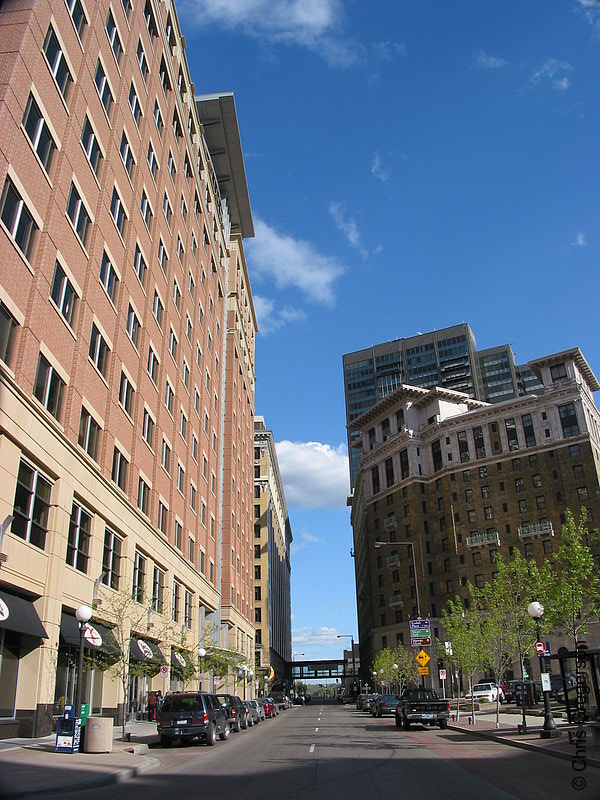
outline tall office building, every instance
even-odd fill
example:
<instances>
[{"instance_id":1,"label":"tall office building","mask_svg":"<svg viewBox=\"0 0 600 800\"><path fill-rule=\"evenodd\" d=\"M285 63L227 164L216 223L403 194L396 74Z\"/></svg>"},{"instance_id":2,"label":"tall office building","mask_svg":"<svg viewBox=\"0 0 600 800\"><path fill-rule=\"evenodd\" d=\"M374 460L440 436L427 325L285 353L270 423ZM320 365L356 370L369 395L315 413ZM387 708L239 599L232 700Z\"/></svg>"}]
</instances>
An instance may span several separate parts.
<instances>
[{"instance_id":1,"label":"tall office building","mask_svg":"<svg viewBox=\"0 0 600 800\"><path fill-rule=\"evenodd\" d=\"M253 232L234 104L231 95L197 97L172 0L33 1L0 5L0 48L4 65L0 101L0 521L6 530L0 544L0 736L44 735L74 695L79 632L73 612L84 603L95 609L85 640L88 654L99 655L84 677L92 712L115 716L140 708L148 688L181 688L197 663L196 647L207 639L252 660L253 618L251 583L252 470L255 324L241 241ZM131 596L149 612L134 622L129 659L138 663L125 698L104 667L114 655L111 601L120 594ZM156 676L161 664L169 667L168 681Z\"/></svg>"},{"instance_id":2,"label":"tall office building","mask_svg":"<svg viewBox=\"0 0 600 800\"><path fill-rule=\"evenodd\" d=\"M493 403L513 398L540 388L536 375L526 366L517 367L511 347L507 344L478 351L474 334L469 325L462 324L407 338L397 339L344 355L343 360L347 424L351 422L382 398L403 384L427 388L438 386L465 393L471 397ZM351 454L350 468L353 485L360 456L359 432L348 430L348 449Z\"/></svg>"},{"instance_id":3,"label":"tall office building","mask_svg":"<svg viewBox=\"0 0 600 800\"><path fill-rule=\"evenodd\" d=\"M274 672L274 685L284 684L286 676L286 662L291 662L291 597L290 580L291 574L290 551L292 534L272 431L267 428L263 417L256 416L254 432L254 579L256 642L256 670L272 668Z\"/></svg>"},{"instance_id":4,"label":"tall office building","mask_svg":"<svg viewBox=\"0 0 600 800\"><path fill-rule=\"evenodd\" d=\"M434 663L445 654L436 652L435 641L444 637L439 620L448 599L458 596L468 603L468 581L478 587L494 579L497 554L508 560L515 551L539 562L556 552L567 507L577 516L583 506L592 527L597 527L600 516L600 414L592 396L600 387L581 351L575 348L529 362L523 373L531 371L542 391L516 396L501 403L489 403L439 385L426 388L402 383L350 423L351 430L360 432L361 455L351 500L361 665L365 681L377 652L387 646L410 645L410 619L431 618L433 645L430 654ZM551 639L552 653L565 641ZM436 670L429 679L438 687Z\"/></svg>"}]
</instances>

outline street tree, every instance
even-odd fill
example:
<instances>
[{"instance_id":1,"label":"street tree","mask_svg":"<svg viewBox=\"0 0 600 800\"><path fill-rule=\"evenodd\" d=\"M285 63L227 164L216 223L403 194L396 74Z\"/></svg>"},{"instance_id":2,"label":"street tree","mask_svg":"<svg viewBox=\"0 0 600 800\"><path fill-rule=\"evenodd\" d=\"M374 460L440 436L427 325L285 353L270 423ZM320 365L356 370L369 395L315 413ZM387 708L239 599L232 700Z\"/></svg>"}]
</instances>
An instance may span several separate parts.
<instances>
[{"instance_id":1,"label":"street tree","mask_svg":"<svg viewBox=\"0 0 600 800\"><path fill-rule=\"evenodd\" d=\"M468 676L470 689L472 690L474 675L484 662L482 623L482 617L478 608L471 606L470 601L466 609L462 599L457 594L455 600L447 600L447 607L443 610L440 620L447 639L451 644L451 655L449 651L447 657L454 668L465 672ZM474 700L472 696L471 701L471 712L473 723L475 725L475 715ZM457 721L460 715L458 692L457 694ZM469 596L473 595L475 588L469 585ZM445 642L438 641L438 645L443 651Z\"/></svg>"},{"instance_id":2,"label":"street tree","mask_svg":"<svg viewBox=\"0 0 600 800\"><path fill-rule=\"evenodd\" d=\"M578 521L568 508L565 513L565 522L562 526L561 539L555 558L556 571L548 571L541 584L540 599L545 608L544 619L546 623L565 630L573 641L574 648L577 648L582 636L589 633L589 623L597 619L600 613L600 574L595 564L590 544L597 539L597 532L591 533L588 526L586 509L582 507Z\"/></svg>"}]
</instances>

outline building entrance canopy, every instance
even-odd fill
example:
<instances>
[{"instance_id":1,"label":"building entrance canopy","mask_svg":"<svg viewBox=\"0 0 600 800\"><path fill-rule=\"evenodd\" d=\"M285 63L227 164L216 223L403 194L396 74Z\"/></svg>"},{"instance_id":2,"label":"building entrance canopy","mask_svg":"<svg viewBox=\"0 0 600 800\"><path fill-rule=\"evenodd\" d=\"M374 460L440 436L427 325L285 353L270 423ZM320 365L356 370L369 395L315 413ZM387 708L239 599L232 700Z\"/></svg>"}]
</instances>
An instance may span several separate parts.
<instances>
[{"instance_id":1,"label":"building entrance canopy","mask_svg":"<svg viewBox=\"0 0 600 800\"><path fill-rule=\"evenodd\" d=\"M2 589L0 592L0 628L6 628L6 629L40 638L48 638L48 635L32 602Z\"/></svg>"}]
</instances>

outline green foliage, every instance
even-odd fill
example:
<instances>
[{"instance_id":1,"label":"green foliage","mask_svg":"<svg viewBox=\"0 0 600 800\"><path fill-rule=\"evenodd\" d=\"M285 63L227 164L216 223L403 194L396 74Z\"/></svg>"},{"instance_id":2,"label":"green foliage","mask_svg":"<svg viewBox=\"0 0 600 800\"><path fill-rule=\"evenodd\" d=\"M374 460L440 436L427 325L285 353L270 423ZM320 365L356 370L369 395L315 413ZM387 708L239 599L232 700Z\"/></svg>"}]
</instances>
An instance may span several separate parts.
<instances>
[{"instance_id":1,"label":"green foliage","mask_svg":"<svg viewBox=\"0 0 600 800\"><path fill-rule=\"evenodd\" d=\"M373 664L373 671L377 673L376 682L401 691L408 682L417 682L418 668L413 652L399 644L395 649L384 648L377 655Z\"/></svg>"},{"instance_id":2,"label":"green foliage","mask_svg":"<svg viewBox=\"0 0 600 800\"><path fill-rule=\"evenodd\" d=\"M568 508L565 513L565 522L562 527L560 546L555 557L556 571L547 570L541 585L540 600L545 608L544 619L553 626L565 628L576 647L581 635L588 633L590 621L597 619L600 612L600 575L594 563L594 559L588 542L592 537L588 529L586 509L582 508L578 522Z\"/></svg>"}]
</instances>

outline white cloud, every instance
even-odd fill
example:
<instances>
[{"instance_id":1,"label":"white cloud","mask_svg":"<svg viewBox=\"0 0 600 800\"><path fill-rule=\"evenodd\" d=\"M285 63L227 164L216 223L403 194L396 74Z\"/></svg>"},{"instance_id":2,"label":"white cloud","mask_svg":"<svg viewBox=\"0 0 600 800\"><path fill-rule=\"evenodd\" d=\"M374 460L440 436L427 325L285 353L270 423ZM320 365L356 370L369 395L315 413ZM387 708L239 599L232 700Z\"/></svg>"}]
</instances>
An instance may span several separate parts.
<instances>
[{"instance_id":1,"label":"white cloud","mask_svg":"<svg viewBox=\"0 0 600 800\"><path fill-rule=\"evenodd\" d=\"M329 205L329 212L336 226L344 235L351 246L358 250L363 258L367 257L368 253L363 247L361 243L361 236L354 218L350 217L346 217L345 213L346 209L345 204L331 202Z\"/></svg>"},{"instance_id":2,"label":"white cloud","mask_svg":"<svg viewBox=\"0 0 600 800\"><path fill-rule=\"evenodd\" d=\"M578 231L572 244L577 247L585 247L587 244L587 239L583 231Z\"/></svg>"},{"instance_id":3,"label":"white cloud","mask_svg":"<svg viewBox=\"0 0 600 800\"><path fill-rule=\"evenodd\" d=\"M355 63L361 56L360 49L353 43L345 41L338 33L343 21L343 0L183 0L182 8L198 26L217 25L229 30L240 31L255 38L273 43L294 44L308 49L320 55L332 66L346 67Z\"/></svg>"},{"instance_id":4,"label":"white cloud","mask_svg":"<svg viewBox=\"0 0 600 800\"><path fill-rule=\"evenodd\" d=\"M253 279L263 279L272 283L279 289L297 288L301 290L309 300L331 306L335 302L334 287L335 282L344 272L343 266L335 257L319 254L311 243L278 232L260 219L254 218L255 238L247 240L245 247Z\"/></svg>"},{"instance_id":5,"label":"white cloud","mask_svg":"<svg viewBox=\"0 0 600 800\"><path fill-rule=\"evenodd\" d=\"M529 84L535 87L544 81L550 81L556 90L560 91L564 91L569 88L571 84L568 78L563 74L571 69L571 65L565 61L560 61L553 58L549 59L530 75Z\"/></svg>"},{"instance_id":6,"label":"white cloud","mask_svg":"<svg viewBox=\"0 0 600 800\"><path fill-rule=\"evenodd\" d=\"M291 547L292 555L296 555L300 551L308 549L313 545L322 543L322 539L319 537L307 531L299 531L294 530L294 538Z\"/></svg>"},{"instance_id":7,"label":"white cloud","mask_svg":"<svg viewBox=\"0 0 600 800\"><path fill-rule=\"evenodd\" d=\"M383 160L380 155L376 153L374 157L373 162L371 168L371 172L373 176L383 183L384 183L390 180L390 175L388 170L384 167Z\"/></svg>"},{"instance_id":8,"label":"white cloud","mask_svg":"<svg viewBox=\"0 0 600 800\"><path fill-rule=\"evenodd\" d=\"M576 0L575 4L575 8L577 12L583 15L583 16L593 28L596 35L600 36L600 4L599 0Z\"/></svg>"},{"instance_id":9,"label":"white cloud","mask_svg":"<svg viewBox=\"0 0 600 800\"><path fill-rule=\"evenodd\" d=\"M477 66L487 69L499 69L507 64L506 60L493 56L482 51L478 51L474 56L474 61Z\"/></svg>"},{"instance_id":10,"label":"white cloud","mask_svg":"<svg viewBox=\"0 0 600 800\"><path fill-rule=\"evenodd\" d=\"M339 631L334 627L323 626L316 628L309 626L305 626L292 629L292 642L294 651L298 647L306 648L309 647L329 647L334 644L340 650L340 654L346 646L342 641L337 638Z\"/></svg>"},{"instance_id":11,"label":"white cloud","mask_svg":"<svg viewBox=\"0 0 600 800\"><path fill-rule=\"evenodd\" d=\"M379 41L381 42L376 42L371 45L376 59L380 61L391 61L395 56L399 55L406 58L407 52L406 45L391 41Z\"/></svg>"},{"instance_id":12,"label":"white cloud","mask_svg":"<svg viewBox=\"0 0 600 800\"><path fill-rule=\"evenodd\" d=\"M279 465L285 490L285 494L288 505L303 508L345 508L349 489L349 469L346 445L340 445L335 448L330 445L317 442L293 442L285 440L276 444Z\"/></svg>"},{"instance_id":13,"label":"white cloud","mask_svg":"<svg viewBox=\"0 0 600 800\"><path fill-rule=\"evenodd\" d=\"M302 321L306 320L306 314L300 309L296 309L289 306L285 306L281 307L277 306L274 300L260 295L254 295L253 299L259 330L259 334L266 335L271 333L291 323Z\"/></svg>"}]
</instances>

